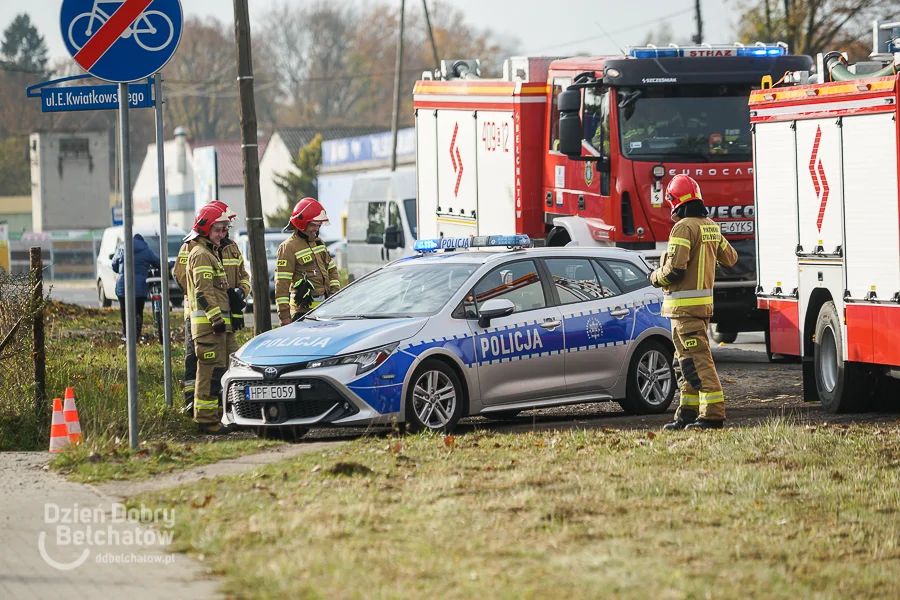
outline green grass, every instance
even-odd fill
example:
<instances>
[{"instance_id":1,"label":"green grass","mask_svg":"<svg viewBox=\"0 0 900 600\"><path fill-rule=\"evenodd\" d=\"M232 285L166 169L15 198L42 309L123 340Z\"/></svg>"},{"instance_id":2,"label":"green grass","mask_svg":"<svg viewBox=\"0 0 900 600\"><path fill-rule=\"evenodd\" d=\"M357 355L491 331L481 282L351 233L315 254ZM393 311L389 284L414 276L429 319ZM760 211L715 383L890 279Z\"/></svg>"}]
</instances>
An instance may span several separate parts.
<instances>
[{"instance_id":1,"label":"green grass","mask_svg":"<svg viewBox=\"0 0 900 600\"><path fill-rule=\"evenodd\" d=\"M73 387L81 425L88 442L127 437L128 426L127 405L127 363L126 348L120 337L119 310L86 308L48 301L45 315L47 391L48 403L35 411L33 404L33 388L8 378L0 384L0 450L46 450L49 446L49 427L53 397L63 398L66 387ZM140 439L145 440L183 440L196 434L196 427L188 416L181 414L184 347L183 316L171 313L174 411L165 406L162 346L154 339L155 331L151 314L146 311L143 331L145 341L137 349ZM246 341L253 332L245 329L237 335L239 343ZM33 370L30 359L27 365L18 365L19 369Z\"/></svg>"},{"instance_id":2,"label":"green grass","mask_svg":"<svg viewBox=\"0 0 900 600\"><path fill-rule=\"evenodd\" d=\"M241 476L150 494L134 500L176 509L176 548L202 558L208 567L225 578L225 591L241 598L683 598L897 598L900 591L900 428L801 426L773 420L762 427L711 432L662 434L618 431L554 431L519 434L477 433L451 438L424 435L399 438L364 438L333 450L306 455Z\"/></svg>"},{"instance_id":3,"label":"green grass","mask_svg":"<svg viewBox=\"0 0 900 600\"><path fill-rule=\"evenodd\" d=\"M62 473L72 481L96 483L113 480L137 480L198 466L255 453L263 449L279 445L280 443L253 439L245 439L192 444L156 442L146 443L137 451L131 450L126 439L121 442L90 446L85 444L77 446L65 453L56 455L50 464L51 468Z\"/></svg>"}]
</instances>

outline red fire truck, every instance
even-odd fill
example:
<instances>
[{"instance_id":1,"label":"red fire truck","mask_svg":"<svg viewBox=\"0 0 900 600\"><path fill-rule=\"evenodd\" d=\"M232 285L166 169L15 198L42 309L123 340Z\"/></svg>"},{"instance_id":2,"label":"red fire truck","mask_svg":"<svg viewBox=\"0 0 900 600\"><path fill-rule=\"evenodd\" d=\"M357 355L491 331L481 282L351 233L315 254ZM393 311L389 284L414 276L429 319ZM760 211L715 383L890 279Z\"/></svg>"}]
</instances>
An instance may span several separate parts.
<instances>
[{"instance_id":1,"label":"red fire truck","mask_svg":"<svg viewBox=\"0 0 900 600\"><path fill-rule=\"evenodd\" d=\"M807 72L787 74L784 84L752 92L749 105L754 135L754 171L756 191L758 307L767 311L772 352L802 358L804 394L808 400L818 400L833 413L865 410L885 376L900 378L900 197L898 193L898 109L900 81L900 23L876 23L874 60L848 67L841 53L819 55L817 75L811 78ZM824 75L825 83L813 82Z\"/></svg>"},{"instance_id":2,"label":"red fire truck","mask_svg":"<svg viewBox=\"0 0 900 600\"><path fill-rule=\"evenodd\" d=\"M755 260L751 137L746 102L763 76L810 69L812 58L789 55L784 44L755 45L630 48L627 56L507 59L501 80L484 80L477 77L478 61L445 61L437 77L417 82L413 96L416 110L418 238L523 233L548 245L606 244L643 251L651 260L664 251L672 223L662 192L673 175L686 172L700 182L707 206L741 256L738 265L718 275L714 307L719 340L732 342L739 331L762 331L767 323L755 300Z\"/></svg>"}]
</instances>

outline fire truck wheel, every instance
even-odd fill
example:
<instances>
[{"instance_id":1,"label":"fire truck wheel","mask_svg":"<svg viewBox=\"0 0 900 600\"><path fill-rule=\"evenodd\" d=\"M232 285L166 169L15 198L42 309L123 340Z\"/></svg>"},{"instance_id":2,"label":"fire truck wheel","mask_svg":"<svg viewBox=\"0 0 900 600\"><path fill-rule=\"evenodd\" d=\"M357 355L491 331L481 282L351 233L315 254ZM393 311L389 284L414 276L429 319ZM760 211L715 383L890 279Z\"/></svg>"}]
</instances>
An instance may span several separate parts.
<instances>
[{"instance_id":1,"label":"fire truck wheel","mask_svg":"<svg viewBox=\"0 0 900 600\"><path fill-rule=\"evenodd\" d=\"M678 383L675 375L672 349L655 340L647 340L636 349L632 357L628 372L626 388L626 398L618 402L626 413L642 415L649 414L659 414L665 412L671 404Z\"/></svg>"},{"instance_id":2,"label":"fire truck wheel","mask_svg":"<svg viewBox=\"0 0 900 600\"><path fill-rule=\"evenodd\" d=\"M735 342L738 334L735 332L719 332L717 325L713 323L709 327L709 336L711 340L717 344L722 343L731 344Z\"/></svg>"},{"instance_id":3,"label":"fire truck wheel","mask_svg":"<svg viewBox=\"0 0 900 600\"><path fill-rule=\"evenodd\" d=\"M863 409L866 398L866 392L863 379L857 368L852 364L843 362L843 351L842 327L834 303L830 301L824 304L820 310L815 328L814 361L815 380L819 398L823 407L831 413L840 413L857 412Z\"/></svg>"}]
</instances>

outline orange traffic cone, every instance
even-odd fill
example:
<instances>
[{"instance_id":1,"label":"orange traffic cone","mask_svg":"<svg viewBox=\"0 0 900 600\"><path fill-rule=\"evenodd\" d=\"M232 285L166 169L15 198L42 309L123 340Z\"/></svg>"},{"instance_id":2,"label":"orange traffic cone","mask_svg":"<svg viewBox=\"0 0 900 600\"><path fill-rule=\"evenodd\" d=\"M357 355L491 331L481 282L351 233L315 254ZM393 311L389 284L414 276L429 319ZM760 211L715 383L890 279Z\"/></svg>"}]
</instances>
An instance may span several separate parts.
<instances>
[{"instance_id":1,"label":"orange traffic cone","mask_svg":"<svg viewBox=\"0 0 900 600\"><path fill-rule=\"evenodd\" d=\"M61 399L57 398L53 402L53 412L50 436L50 446L49 451L52 453L61 452L68 448L70 444L68 429L64 416L63 407Z\"/></svg>"},{"instance_id":2,"label":"orange traffic cone","mask_svg":"<svg viewBox=\"0 0 900 600\"><path fill-rule=\"evenodd\" d=\"M68 430L69 441L74 444L82 442L82 433L79 419L75 403L73 387L67 387L65 394L64 415Z\"/></svg>"}]
</instances>

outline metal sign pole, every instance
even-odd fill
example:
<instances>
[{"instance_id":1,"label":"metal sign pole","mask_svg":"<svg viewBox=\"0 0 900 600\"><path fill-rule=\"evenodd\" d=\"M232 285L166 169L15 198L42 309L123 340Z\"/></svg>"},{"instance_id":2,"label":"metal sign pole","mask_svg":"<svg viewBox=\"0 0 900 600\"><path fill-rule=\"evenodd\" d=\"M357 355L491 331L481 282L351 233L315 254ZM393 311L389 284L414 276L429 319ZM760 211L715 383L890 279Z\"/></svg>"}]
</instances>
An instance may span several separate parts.
<instances>
[{"instance_id":1,"label":"metal sign pole","mask_svg":"<svg viewBox=\"0 0 900 600\"><path fill-rule=\"evenodd\" d=\"M120 158L121 187L123 202L124 249L125 266L125 304L126 326L128 410L130 447L134 450L138 449L139 441L137 382L138 378L136 344L137 339L135 305L133 220L133 212L129 157L130 151L128 112L129 108L128 97L128 83L120 83L118 88L119 112Z\"/></svg>"},{"instance_id":2,"label":"metal sign pole","mask_svg":"<svg viewBox=\"0 0 900 600\"><path fill-rule=\"evenodd\" d=\"M156 136L158 171L158 190L160 221L160 250L162 301L162 315L165 399L167 408L173 406L173 393L169 311L169 277L168 254L167 216L164 152L164 128L162 110L162 99L161 72L157 72L154 78L155 106Z\"/></svg>"}]
</instances>

